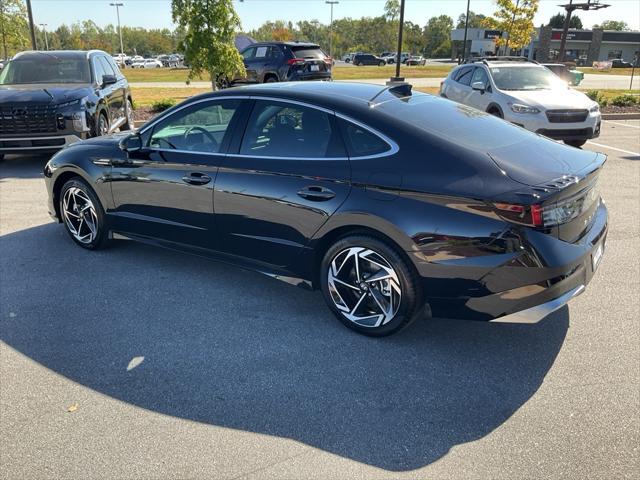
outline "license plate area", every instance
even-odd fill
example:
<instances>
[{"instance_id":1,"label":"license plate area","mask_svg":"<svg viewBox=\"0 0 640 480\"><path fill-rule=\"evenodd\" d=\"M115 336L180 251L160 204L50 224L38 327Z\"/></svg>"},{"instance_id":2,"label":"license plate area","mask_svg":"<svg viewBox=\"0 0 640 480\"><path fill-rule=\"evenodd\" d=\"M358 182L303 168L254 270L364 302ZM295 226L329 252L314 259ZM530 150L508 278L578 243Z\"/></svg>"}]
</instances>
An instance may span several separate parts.
<instances>
[{"instance_id":1,"label":"license plate area","mask_svg":"<svg viewBox=\"0 0 640 480\"><path fill-rule=\"evenodd\" d=\"M312 65L311 64L310 69L312 72L316 72L319 71L319 65Z\"/></svg>"}]
</instances>

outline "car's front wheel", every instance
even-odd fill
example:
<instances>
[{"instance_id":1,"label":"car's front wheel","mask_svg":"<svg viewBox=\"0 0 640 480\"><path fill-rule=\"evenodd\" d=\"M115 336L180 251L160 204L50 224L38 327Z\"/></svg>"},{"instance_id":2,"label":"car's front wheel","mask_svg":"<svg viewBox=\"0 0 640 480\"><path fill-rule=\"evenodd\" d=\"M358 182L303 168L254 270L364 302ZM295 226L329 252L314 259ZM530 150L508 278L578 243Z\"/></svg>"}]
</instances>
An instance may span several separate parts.
<instances>
[{"instance_id":1,"label":"car's front wheel","mask_svg":"<svg viewBox=\"0 0 640 480\"><path fill-rule=\"evenodd\" d=\"M126 121L120 129L122 131L135 129L134 109L131 100L127 98L125 106L125 111Z\"/></svg>"},{"instance_id":2,"label":"car's front wheel","mask_svg":"<svg viewBox=\"0 0 640 480\"><path fill-rule=\"evenodd\" d=\"M328 305L338 319L348 327L360 333L372 336L383 336L392 334L410 324L423 310L422 295L417 275L410 264L392 247L386 243L373 237L362 235L355 235L341 239L328 249L321 264L320 278L323 295Z\"/></svg>"},{"instance_id":3,"label":"car's front wheel","mask_svg":"<svg viewBox=\"0 0 640 480\"><path fill-rule=\"evenodd\" d=\"M108 240L108 229L104 210L97 196L87 183L78 177L66 182L61 189L59 197L59 211L66 230L74 242L84 248L92 250L105 246Z\"/></svg>"}]
</instances>

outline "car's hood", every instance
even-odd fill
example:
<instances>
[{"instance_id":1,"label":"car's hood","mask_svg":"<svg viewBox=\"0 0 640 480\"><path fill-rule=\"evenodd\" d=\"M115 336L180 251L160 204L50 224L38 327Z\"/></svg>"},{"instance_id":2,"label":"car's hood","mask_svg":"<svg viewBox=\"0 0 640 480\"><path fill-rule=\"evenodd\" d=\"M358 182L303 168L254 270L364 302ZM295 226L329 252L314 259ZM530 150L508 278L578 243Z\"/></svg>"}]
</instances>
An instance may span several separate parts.
<instances>
[{"instance_id":1,"label":"car's hood","mask_svg":"<svg viewBox=\"0 0 640 480\"><path fill-rule=\"evenodd\" d=\"M515 102L519 102L531 106L537 107L542 110L557 109L589 109L596 103L583 93L573 89L567 88L561 88L559 89L519 91L505 91L504 93L513 98Z\"/></svg>"},{"instance_id":2,"label":"car's hood","mask_svg":"<svg viewBox=\"0 0 640 480\"><path fill-rule=\"evenodd\" d=\"M5 104L27 103L38 104L57 104L62 103L86 96L91 92L93 87L88 84L30 84L26 85L0 85L0 105Z\"/></svg>"}]
</instances>

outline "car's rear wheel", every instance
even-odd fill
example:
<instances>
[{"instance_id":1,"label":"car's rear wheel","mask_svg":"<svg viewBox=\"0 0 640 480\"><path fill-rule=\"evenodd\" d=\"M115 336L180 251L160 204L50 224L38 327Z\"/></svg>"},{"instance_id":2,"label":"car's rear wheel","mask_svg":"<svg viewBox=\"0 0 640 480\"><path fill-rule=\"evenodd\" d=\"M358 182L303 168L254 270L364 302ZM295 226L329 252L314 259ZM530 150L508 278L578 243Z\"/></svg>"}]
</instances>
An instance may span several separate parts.
<instances>
[{"instance_id":1,"label":"car's rear wheel","mask_svg":"<svg viewBox=\"0 0 640 480\"><path fill-rule=\"evenodd\" d=\"M274 83L278 82L278 80L276 76L270 75L265 79L265 83Z\"/></svg>"},{"instance_id":2,"label":"car's rear wheel","mask_svg":"<svg viewBox=\"0 0 640 480\"><path fill-rule=\"evenodd\" d=\"M586 139L584 140L564 140L564 143L571 146L578 148L583 146L587 141Z\"/></svg>"},{"instance_id":3,"label":"car's rear wheel","mask_svg":"<svg viewBox=\"0 0 640 480\"><path fill-rule=\"evenodd\" d=\"M379 63L379 67L380 65L381 67L386 65L386 62L382 61L380 61Z\"/></svg>"},{"instance_id":4,"label":"car's rear wheel","mask_svg":"<svg viewBox=\"0 0 640 480\"><path fill-rule=\"evenodd\" d=\"M74 242L84 248L94 250L105 246L108 240L108 229L104 210L97 196L87 183L77 176L64 184L59 194L59 211L66 230Z\"/></svg>"},{"instance_id":5,"label":"car's rear wheel","mask_svg":"<svg viewBox=\"0 0 640 480\"><path fill-rule=\"evenodd\" d=\"M120 127L120 131L131 130L135 128L135 124L134 111L132 103L130 99L126 99L125 110L126 121L122 127Z\"/></svg>"},{"instance_id":6,"label":"car's rear wheel","mask_svg":"<svg viewBox=\"0 0 640 480\"><path fill-rule=\"evenodd\" d=\"M394 248L373 237L362 235L355 235L341 239L328 249L321 264L321 288L327 304L339 320L348 327L360 333L372 336L384 336L394 333L410 324L423 309L421 290L417 276L412 267Z\"/></svg>"}]
</instances>

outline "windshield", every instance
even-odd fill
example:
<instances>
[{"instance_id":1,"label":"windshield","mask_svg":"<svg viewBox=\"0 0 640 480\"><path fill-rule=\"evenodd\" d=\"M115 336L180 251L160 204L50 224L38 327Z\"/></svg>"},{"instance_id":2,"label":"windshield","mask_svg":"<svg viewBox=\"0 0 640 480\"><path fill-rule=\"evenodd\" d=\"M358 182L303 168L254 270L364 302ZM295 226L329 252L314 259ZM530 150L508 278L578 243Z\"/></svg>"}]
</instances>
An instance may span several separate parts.
<instances>
[{"instance_id":1,"label":"windshield","mask_svg":"<svg viewBox=\"0 0 640 480\"><path fill-rule=\"evenodd\" d=\"M83 57L61 58L51 54L42 54L23 56L9 62L0 73L0 85L47 83L91 83L91 75L88 60Z\"/></svg>"},{"instance_id":2,"label":"windshield","mask_svg":"<svg viewBox=\"0 0 640 480\"><path fill-rule=\"evenodd\" d=\"M501 90L542 90L549 89L566 88L566 84L548 69L539 67L491 67L491 71L496 87Z\"/></svg>"}]
</instances>

